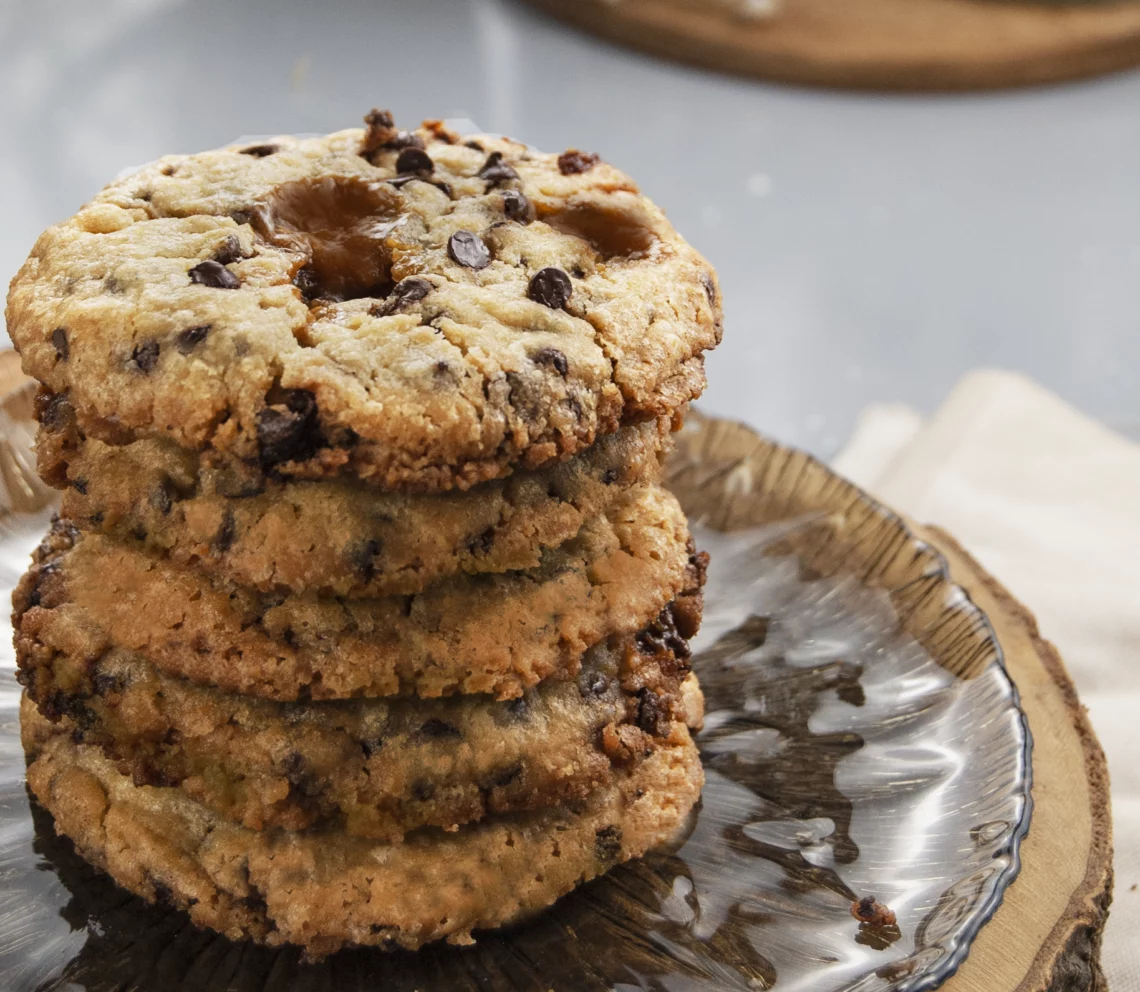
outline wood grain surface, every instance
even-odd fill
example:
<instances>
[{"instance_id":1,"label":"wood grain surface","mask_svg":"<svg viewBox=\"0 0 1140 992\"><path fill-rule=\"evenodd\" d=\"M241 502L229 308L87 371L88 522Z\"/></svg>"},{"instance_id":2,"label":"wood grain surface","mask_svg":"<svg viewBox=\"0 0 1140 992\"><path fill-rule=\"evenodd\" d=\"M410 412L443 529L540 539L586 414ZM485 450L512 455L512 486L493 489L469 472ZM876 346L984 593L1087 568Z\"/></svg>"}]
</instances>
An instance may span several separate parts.
<instances>
[{"instance_id":1,"label":"wood grain surface","mask_svg":"<svg viewBox=\"0 0 1140 992\"><path fill-rule=\"evenodd\" d=\"M879 90L974 90L1056 82L1111 72L1140 64L1140 2L1133 0L1063 6L995 0L784 0L772 16L745 18L713 0L527 0L534 5L574 25L609 38L665 57L714 69L799 84Z\"/></svg>"}]
</instances>

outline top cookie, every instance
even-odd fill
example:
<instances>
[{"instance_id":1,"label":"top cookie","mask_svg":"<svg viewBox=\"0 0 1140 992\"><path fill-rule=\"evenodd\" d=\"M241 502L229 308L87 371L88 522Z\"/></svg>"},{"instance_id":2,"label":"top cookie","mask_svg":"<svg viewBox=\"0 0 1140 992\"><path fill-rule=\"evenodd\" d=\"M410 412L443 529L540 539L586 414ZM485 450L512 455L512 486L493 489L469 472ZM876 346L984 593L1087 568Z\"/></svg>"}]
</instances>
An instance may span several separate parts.
<instances>
[{"instance_id":1,"label":"top cookie","mask_svg":"<svg viewBox=\"0 0 1140 992\"><path fill-rule=\"evenodd\" d=\"M54 393L67 393L86 434L111 443L158 435L204 453L211 464L236 459L278 476L313 478L352 474L383 487L429 491L460 487L567 458L624 423L675 412L704 389L703 353L721 337L721 315L715 274L626 175L586 153L542 154L514 141L486 136L461 139L433 121L413 132L397 131L388 113L373 111L366 128L313 139L277 138L268 143L165 158L109 186L68 221L43 233L12 285L7 308L8 329L28 371Z\"/></svg>"}]
</instances>

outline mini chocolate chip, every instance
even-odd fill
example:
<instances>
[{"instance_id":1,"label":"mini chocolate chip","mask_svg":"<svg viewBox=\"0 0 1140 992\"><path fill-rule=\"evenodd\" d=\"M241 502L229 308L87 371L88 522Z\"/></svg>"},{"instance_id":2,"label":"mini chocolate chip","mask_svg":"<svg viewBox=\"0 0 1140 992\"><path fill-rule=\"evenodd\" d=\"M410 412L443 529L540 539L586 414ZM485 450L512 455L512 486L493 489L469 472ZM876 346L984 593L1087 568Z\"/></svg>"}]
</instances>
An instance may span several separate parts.
<instances>
[{"instance_id":1,"label":"mini chocolate chip","mask_svg":"<svg viewBox=\"0 0 1140 992\"><path fill-rule=\"evenodd\" d=\"M78 478L71 481L71 487L82 495L86 495L88 490L88 481L82 478Z\"/></svg>"},{"instance_id":2,"label":"mini chocolate chip","mask_svg":"<svg viewBox=\"0 0 1140 992\"><path fill-rule=\"evenodd\" d=\"M398 173L405 174L413 173L418 174L431 174L434 169L434 163L430 156L421 148L410 146L402 150L396 160L396 168Z\"/></svg>"},{"instance_id":3,"label":"mini chocolate chip","mask_svg":"<svg viewBox=\"0 0 1140 992\"><path fill-rule=\"evenodd\" d=\"M662 723L667 723L667 714L661 704L659 697L650 688L642 688L637 692L638 704L636 719L636 725L643 731L653 736L659 736L662 731Z\"/></svg>"},{"instance_id":4,"label":"mini chocolate chip","mask_svg":"<svg viewBox=\"0 0 1140 992\"><path fill-rule=\"evenodd\" d=\"M609 689L610 683L609 679L605 674L595 671L583 670L580 675L578 680L580 695L584 698L603 696Z\"/></svg>"},{"instance_id":5,"label":"mini chocolate chip","mask_svg":"<svg viewBox=\"0 0 1140 992\"><path fill-rule=\"evenodd\" d=\"M524 224L530 224L535 218L535 211L530 201L523 193L513 190L509 190L502 193L504 214L511 220Z\"/></svg>"},{"instance_id":6,"label":"mini chocolate chip","mask_svg":"<svg viewBox=\"0 0 1140 992\"><path fill-rule=\"evenodd\" d=\"M52 331L51 337L51 341L56 352L58 359L62 361L67 361L69 357L69 342L67 333L65 328L58 327Z\"/></svg>"},{"instance_id":7,"label":"mini chocolate chip","mask_svg":"<svg viewBox=\"0 0 1140 992\"><path fill-rule=\"evenodd\" d=\"M220 263L211 259L202 262L190 269L188 274L191 282L211 288L226 289L237 289L241 284L237 276Z\"/></svg>"},{"instance_id":8,"label":"mini chocolate chip","mask_svg":"<svg viewBox=\"0 0 1140 992\"><path fill-rule=\"evenodd\" d=\"M468 543L468 549L471 554L488 554L494 545L495 539L495 530L493 526L485 530L479 535L471 539Z\"/></svg>"},{"instance_id":9,"label":"mini chocolate chip","mask_svg":"<svg viewBox=\"0 0 1140 992\"><path fill-rule=\"evenodd\" d=\"M454 726L436 718L432 718L425 722L420 729L420 733L427 737L439 739L444 738L462 737L461 732Z\"/></svg>"},{"instance_id":10,"label":"mini chocolate chip","mask_svg":"<svg viewBox=\"0 0 1140 992\"><path fill-rule=\"evenodd\" d=\"M172 496L164 483L150 492L149 497L149 504L164 515L168 514L172 507Z\"/></svg>"},{"instance_id":11,"label":"mini chocolate chip","mask_svg":"<svg viewBox=\"0 0 1140 992\"><path fill-rule=\"evenodd\" d=\"M134 346L130 361L141 372L148 373L154 369L158 361L160 350L160 346L158 340L150 340Z\"/></svg>"},{"instance_id":12,"label":"mini chocolate chip","mask_svg":"<svg viewBox=\"0 0 1140 992\"><path fill-rule=\"evenodd\" d=\"M306 265L299 269L293 279L293 283L299 290L304 301L310 303L320 297L323 288L320 277L311 266Z\"/></svg>"},{"instance_id":13,"label":"mini chocolate chip","mask_svg":"<svg viewBox=\"0 0 1140 992\"><path fill-rule=\"evenodd\" d=\"M441 376L445 375L450 371L451 367L449 363L445 360L440 359L436 361L433 367L436 375Z\"/></svg>"},{"instance_id":14,"label":"mini chocolate chip","mask_svg":"<svg viewBox=\"0 0 1140 992\"><path fill-rule=\"evenodd\" d=\"M233 542L235 535L235 519L232 509L227 509L224 513L221 523L211 542L211 549L215 554L219 554L229 549Z\"/></svg>"},{"instance_id":15,"label":"mini chocolate chip","mask_svg":"<svg viewBox=\"0 0 1140 992\"><path fill-rule=\"evenodd\" d=\"M612 485L618 480L620 473L618 469L614 468L610 468L604 472L601 478L601 482L605 485Z\"/></svg>"},{"instance_id":16,"label":"mini chocolate chip","mask_svg":"<svg viewBox=\"0 0 1140 992\"><path fill-rule=\"evenodd\" d=\"M183 355L188 355L201 343L206 339L212 327L209 323L192 327L179 332L175 339L176 348Z\"/></svg>"},{"instance_id":17,"label":"mini chocolate chip","mask_svg":"<svg viewBox=\"0 0 1140 992\"><path fill-rule=\"evenodd\" d=\"M383 148L393 150L400 150L408 148L412 148L425 149L425 144L422 138L413 132L405 130L400 130L395 136L384 143Z\"/></svg>"},{"instance_id":18,"label":"mini chocolate chip","mask_svg":"<svg viewBox=\"0 0 1140 992\"><path fill-rule=\"evenodd\" d=\"M616 825L611 825L596 831L595 847L597 856L599 861L607 864L612 862L620 856L622 849L622 829Z\"/></svg>"},{"instance_id":19,"label":"mini chocolate chip","mask_svg":"<svg viewBox=\"0 0 1140 992\"><path fill-rule=\"evenodd\" d=\"M534 363L552 366L564 379L568 374L568 361L564 353L557 349L550 347L545 347L534 353L531 357Z\"/></svg>"},{"instance_id":20,"label":"mini chocolate chip","mask_svg":"<svg viewBox=\"0 0 1140 992\"><path fill-rule=\"evenodd\" d=\"M491 258L489 249L479 236L469 231L461 230L452 235L449 239L447 249L449 257L458 264L477 270L483 269L489 265Z\"/></svg>"},{"instance_id":21,"label":"mini chocolate chip","mask_svg":"<svg viewBox=\"0 0 1140 992\"><path fill-rule=\"evenodd\" d=\"M533 301L553 309L560 309L567 303L572 294L572 284L568 275L557 267L545 267L534 275L530 281L527 292L528 297Z\"/></svg>"},{"instance_id":22,"label":"mini chocolate chip","mask_svg":"<svg viewBox=\"0 0 1140 992\"><path fill-rule=\"evenodd\" d=\"M281 149L279 145L268 143L249 146L240 150L240 154L248 155L253 157L260 158L266 157L276 153Z\"/></svg>"},{"instance_id":23,"label":"mini chocolate chip","mask_svg":"<svg viewBox=\"0 0 1140 992\"><path fill-rule=\"evenodd\" d=\"M213 257L215 261L224 266L242 258L243 254L240 240L236 234L229 234L215 250Z\"/></svg>"},{"instance_id":24,"label":"mini chocolate chip","mask_svg":"<svg viewBox=\"0 0 1140 992\"><path fill-rule=\"evenodd\" d=\"M265 468L287 461L302 461L310 457L320 447L319 420L318 408L313 394L306 390L289 390L285 403L268 406L259 412L257 420L257 431L260 459Z\"/></svg>"},{"instance_id":25,"label":"mini chocolate chip","mask_svg":"<svg viewBox=\"0 0 1140 992\"><path fill-rule=\"evenodd\" d=\"M464 142L465 147L481 152L485 150L483 145L475 139L470 139Z\"/></svg>"},{"instance_id":26,"label":"mini chocolate chip","mask_svg":"<svg viewBox=\"0 0 1140 992\"><path fill-rule=\"evenodd\" d=\"M370 313L374 316L387 316L403 308L406 304L418 301L426 297L434 288L433 284L425 279L417 277L408 277L397 283L385 301L372 307Z\"/></svg>"},{"instance_id":27,"label":"mini chocolate chip","mask_svg":"<svg viewBox=\"0 0 1140 992\"><path fill-rule=\"evenodd\" d=\"M587 171L600 161L599 155L582 152L576 149L569 149L558 157L558 165L560 172L564 175L578 174Z\"/></svg>"},{"instance_id":28,"label":"mini chocolate chip","mask_svg":"<svg viewBox=\"0 0 1140 992\"><path fill-rule=\"evenodd\" d=\"M477 174L481 178L492 184L519 178L517 172L508 164L503 161L503 152L496 151L491 153Z\"/></svg>"},{"instance_id":29,"label":"mini chocolate chip","mask_svg":"<svg viewBox=\"0 0 1140 992\"><path fill-rule=\"evenodd\" d=\"M429 184L442 191L450 198L452 195L452 188L448 183L441 181L433 181Z\"/></svg>"},{"instance_id":30,"label":"mini chocolate chip","mask_svg":"<svg viewBox=\"0 0 1140 992\"><path fill-rule=\"evenodd\" d=\"M371 581L375 574L375 559L382 549L382 542L377 539L370 539L353 544L349 551L348 556L353 568L360 576L362 581L366 583Z\"/></svg>"}]
</instances>

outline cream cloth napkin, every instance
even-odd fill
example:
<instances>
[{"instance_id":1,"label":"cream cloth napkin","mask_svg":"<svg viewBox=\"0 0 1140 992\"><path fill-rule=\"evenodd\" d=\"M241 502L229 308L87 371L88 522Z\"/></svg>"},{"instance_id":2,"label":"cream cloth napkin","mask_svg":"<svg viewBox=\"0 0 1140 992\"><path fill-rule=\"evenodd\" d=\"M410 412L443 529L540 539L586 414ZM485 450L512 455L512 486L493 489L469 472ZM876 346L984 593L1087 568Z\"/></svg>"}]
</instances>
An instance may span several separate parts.
<instances>
[{"instance_id":1,"label":"cream cloth napkin","mask_svg":"<svg viewBox=\"0 0 1140 992\"><path fill-rule=\"evenodd\" d=\"M1058 645L1107 755L1112 786L1115 852L1115 896L1104 940L1102 962L1112 992L1140 992L1140 738L1140 447L1112 432L1019 374L985 370L967 375L928 422L907 406L870 406L860 418L851 441L834 462L835 469L913 519L943 526L1037 616L1043 635Z\"/></svg>"}]
</instances>

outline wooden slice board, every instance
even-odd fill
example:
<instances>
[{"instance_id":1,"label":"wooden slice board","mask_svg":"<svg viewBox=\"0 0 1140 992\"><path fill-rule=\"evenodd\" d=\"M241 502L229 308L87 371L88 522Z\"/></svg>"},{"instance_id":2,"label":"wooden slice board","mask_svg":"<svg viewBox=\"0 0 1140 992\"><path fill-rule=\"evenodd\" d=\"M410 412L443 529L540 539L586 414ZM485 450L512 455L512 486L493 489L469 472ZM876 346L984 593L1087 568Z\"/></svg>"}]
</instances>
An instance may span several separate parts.
<instances>
[{"instance_id":1,"label":"wooden slice board","mask_svg":"<svg viewBox=\"0 0 1140 992\"><path fill-rule=\"evenodd\" d=\"M959 971L942 986L942 992L1106 992L1099 961L1101 939L1111 897L1113 876L1109 783L1104 755L1056 648L1040 637L1034 617L945 532L907 522L911 534L941 553L949 564L950 576L989 617L1033 736L1032 775L1033 813L1029 833L1021 848L1022 868L992 919L982 927ZM797 506L843 508L874 501L808 455L782 447L743 426L692 414L679 439L667 482L693 518L709 512L708 524L727 531L763 522L753 517L786 491Z\"/></svg>"},{"instance_id":2,"label":"wooden slice board","mask_svg":"<svg viewBox=\"0 0 1140 992\"><path fill-rule=\"evenodd\" d=\"M1140 65L1140 3L1135 0L1064 5L996 0L784 0L771 16L744 18L718 0L527 0L559 18L605 37L673 59L715 69L792 83L878 90L964 90L1008 87L1076 79Z\"/></svg>"}]
</instances>

